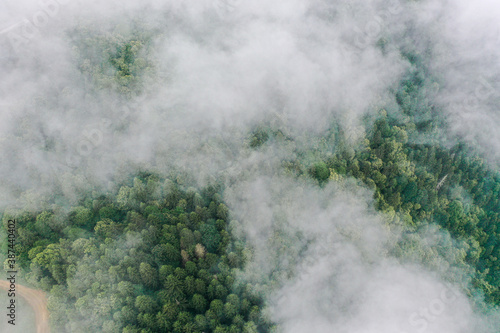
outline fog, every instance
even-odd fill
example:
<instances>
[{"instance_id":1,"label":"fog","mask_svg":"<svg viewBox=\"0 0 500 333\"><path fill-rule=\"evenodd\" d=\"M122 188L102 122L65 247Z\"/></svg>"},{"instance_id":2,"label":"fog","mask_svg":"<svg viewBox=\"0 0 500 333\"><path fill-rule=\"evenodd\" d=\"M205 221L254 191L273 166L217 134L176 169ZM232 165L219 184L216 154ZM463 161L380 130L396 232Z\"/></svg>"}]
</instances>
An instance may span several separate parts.
<instances>
[{"instance_id":1,"label":"fog","mask_svg":"<svg viewBox=\"0 0 500 333\"><path fill-rule=\"evenodd\" d=\"M292 183L278 178L258 178L226 194L226 199L243 222L237 225L235 234L242 235L254 249L252 259L240 277L244 280L262 284L261 292L268 297L270 317L281 325L283 332L396 332L494 332L494 315L491 311L486 317L474 314L474 305L459 289L468 285L470 277L466 268L459 264L460 251L447 234L438 231L431 227L422 229L420 238L413 238L413 242L401 256L395 254L410 241L398 228L387 225L382 215L376 213L369 192L350 181L338 181L321 190L304 183ZM441 249L429 259L424 259L431 249Z\"/></svg>"},{"instance_id":2,"label":"fog","mask_svg":"<svg viewBox=\"0 0 500 333\"><path fill-rule=\"evenodd\" d=\"M0 197L2 206L15 205L37 210L55 199L71 205L91 190L110 190L139 168L166 174L180 170L188 174L197 187L219 178L226 181L225 197L238 223L232 232L253 247L255 253L240 275L241 281L251 281L263 287L270 317L281 325L284 332L494 332L493 315L478 314L472 301L461 291L471 282L466 267L456 267L446 253L455 253L457 244L446 233L426 230L421 238L448 244L430 266L417 251L395 256L399 244L406 237L400 227L392 226L373 208L373 193L361 184L347 178L322 188L302 179L285 176L280 168L281 161L295 156L294 148L278 142L254 151L248 149L248 134L262 124L281 131L303 149L313 144L306 138L327 133L333 123L340 125L347 134L348 144L357 147L367 129L363 120L385 108L396 114L394 92L404 73L413 67L400 51L411 48L424 56L425 65L439 85L429 84L428 91L435 111L445 119L446 127L437 135L438 145L449 146L462 139L468 142L495 167L500 159L498 103L500 7L495 1L359 1L294 0L273 2L232 0L198 1L38 1L20 0L0 3L0 130ZM107 61L101 68L92 62L103 58L109 44L142 39L149 41L138 52L142 64L133 89L125 91L110 82L115 70ZM423 251L433 245L421 244ZM90 79L97 72L99 80Z\"/></svg>"},{"instance_id":3,"label":"fog","mask_svg":"<svg viewBox=\"0 0 500 333\"><path fill-rule=\"evenodd\" d=\"M364 114L389 96L387 88L396 83L405 65L394 49L384 56L372 43L378 38L359 31L350 15L356 14L362 22L377 13L376 3L355 8L348 3L331 4L296 1L285 4L243 4L221 10L218 5L210 2L178 4L174 2L163 4L132 2L118 9L110 3L103 4L71 2L54 8L52 16L44 15L46 7L34 2L9 8L9 17L25 17L24 24L10 25L3 29L4 66L2 84L2 134L10 139L3 141L2 148L10 163L2 164L2 179L9 184L8 189L38 187L49 170L57 174L74 170L101 183L108 181L118 166L129 161L150 163L153 159L161 164L160 155L175 151L195 151L209 138L231 130L243 133L254 125L275 118L298 134L307 131L318 133L324 131L336 116L340 121L356 125ZM151 45L143 58L151 63L152 73L144 75L141 90L125 101L111 91L95 93L78 58L88 32L103 40L134 39L134 27L138 27L151 35ZM186 153L166 161L183 165L186 156L192 164L196 159ZM43 186L51 186L55 181L49 175ZM39 16L47 18L47 23L35 25ZM353 32L361 36L353 40ZM231 135L233 143L239 141Z\"/></svg>"}]
</instances>

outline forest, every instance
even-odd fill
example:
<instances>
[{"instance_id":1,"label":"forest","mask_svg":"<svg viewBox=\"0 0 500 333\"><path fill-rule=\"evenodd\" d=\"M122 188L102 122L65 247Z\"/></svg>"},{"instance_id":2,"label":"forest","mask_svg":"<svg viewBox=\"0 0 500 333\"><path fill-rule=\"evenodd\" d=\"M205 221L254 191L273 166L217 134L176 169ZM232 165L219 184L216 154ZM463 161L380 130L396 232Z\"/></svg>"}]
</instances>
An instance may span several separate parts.
<instances>
[{"instance_id":1,"label":"forest","mask_svg":"<svg viewBox=\"0 0 500 333\"><path fill-rule=\"evenodd\" d=\"M237 274L253 250L230 235L235 222L221 195L224 189L220 182L201 189L185 188L176 177L166 178L142 171L113 193L93 193L69 209L56 205L45 211L6 211L3 215L4 228L10 218L17 220L19 237L16 251L27 282L48 292L52 326L62 331L77 332L101 331L106 332L271 332L274 326L262 311L263 299L252 284L237 283ZM500 175L488 169L481 157L471 157L463 144L447 149L431 145L412 145L407 141L419 124L396 122L382 110L363 146L355 150L343 150L328 158L321 159L322 151L298 151L297 156L314 153L318 161L309 165L304 159L283 162L283 168L290 177L307 177L319 187L346 177L355 177L372 190L376 206L387 218L387 224L401 225L410 236L426 221L432 220L460 242L459 263L473 268L473 282L467 293L480 289L489 304L500 305L499 245ZM250 135L248 149L260 149L282 134L262 128ZM403 94L414 94L416 88L404 86L400 89ZM400 251L405 251L405 238L400 243ZM437 185L446 176L442 186Z\"/></svg>"},{"instance_id":2,"label":"forest","mask_svg":"<svg viewBox=\"0 0 500 333\"><path fill-rule=\"evenodd\" d=\"M19 243L16 247L20 265L29 271L26 280L50 293L49 308L54 328L75 332L101 331L106 332L155 332L159 331L188 332L212 331L217 332L248 332L267 331L270 325L260 314L261 299L254 294L250 285L234 287L235 277L234 269L241 268L244 248L243 244L231 241L228 228L229 209L221 202L217 187L210 187L198 193L193 190L183 191L173 181L153 175L144 174L133 179L133 187L123 186L115 196L100 195L95 198L86 198L67 215L56 209L35 214L24 212L3 217L16 219L18 225Z\"/></svg>"},{"instance_id":3,"label":"forest","mask_svg":"<svg viewBox=\"0 0 500 333\"><path fill-rule=\"evenodd\" d=\"M4 270L8 271L8 220L15 220L17 236L15 246L20 283L46 292L51 332L155 333L256 332L399 332L498 332L500 319L500 176L495 142L486 148L483 135L493 135L499 124L491 120L492 131L480 129L473 135L458 135L446 100L455 96L453 83L442 62L435 64L446 43L436 39L411 15L398 17L379 0L368 14L352 5L320 3L291 8L302 14L281 14L281 7L267 14L250 11L243 29L230 16L238 14L238 4L194 11L185 8L163 12L143 8L122 17L110 10L97 19L74 11L77 22L53 21L61 40L51 48L33 41L25 46L40 51L39 56L13 55L14 69L0 68L14 88L3 89L14 95L24 68L32 68L34 88L5 120L5 133L0 133L0 150L7 159L0 168L2 193L0 247ZM332 35L345 19L363 23L363 15L378 15L383 8L388 23L362 47L343 35ZM459 299L430 320L411 321L423 307L435 303L443 285L452 285ZM496 90L493 98L478 101L483 109L498 109ZM400 9L412 13L422 1L403 1ZM60 46L62 52L57 69L47 61ZM464 55L463 67L476 69ZM350 54L338 61L338 48ZM273 34L267 24L282 29ZM40 40L53 41L42 33Z\"/></svg>"}]
</instances>

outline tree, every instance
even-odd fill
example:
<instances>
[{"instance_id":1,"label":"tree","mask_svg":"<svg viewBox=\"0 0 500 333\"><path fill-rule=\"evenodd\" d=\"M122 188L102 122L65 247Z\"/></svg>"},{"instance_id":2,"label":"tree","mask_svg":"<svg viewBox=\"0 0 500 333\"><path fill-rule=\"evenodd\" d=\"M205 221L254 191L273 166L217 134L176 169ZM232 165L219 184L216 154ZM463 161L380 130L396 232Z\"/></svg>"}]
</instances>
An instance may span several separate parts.
<instances>
[{"instance_id":1,"label":"tree","mask_svg":"<svg viewBox=\"0 0 500 333\"><path fill-rule=\"evenodd\" d=\"M208 330L208 322L205 316L200 314L195 316L194 322L198 330L203 332L207 330Z\"/></svg>"},{"instance_id":2,"label":"tree","mask_svg":"<svg viewBox=\"0 0 500 333\"><path fill-rule=\"evenodd\" d=\"M137 308L139 312L146 313L152 313L154 312L156 307L156 303L152 297L147 295L141 295L136 297L135 306Z\"/></svg>"},{"instance_id":3,"label":"tree","mask_svg":"<svg viewBox=\"0 0 500 333\"><path fill-rule=\"evenodd\" d=\"M329 177L330 175L330 171L326 164L322 161L315 164L311 167L310 172L311 176L316 179L321 183L326 181Z\"/></svg>"},{"instance_id":4,"label":"tree","mask_svg":"<svg viewBox=\"0 0 500 333\"><path fill-rule=\"evenodd\" d=\"M197 265L193 262L191 261L187 261L185 264L185 269L188 275L193 276L195 276L198 270L198 269Z\"/></svg>"},{"instance_id":5,"label":"tree","mask_svg":"<svg viewBox=\"0 0 500 333\"><path fill-rule=\"evenodd\" d=\"M142 280L144 284L145 285L150 288L155 289L158 287L159 283L158 278L158 271L149 264L144 262L140 264L139 270L141 277Z\"/></svg>"},{"instance_id":6,"label":"tree","mask_svg":"<svg viewBox=\"0 0 500 333\"><path fill-rule=\"evenodd\" d=\"M169 244L158 244L154 246L152 250L152 254L156 263L160 265L168 261L170 259L169 258L168 254L170 250L167 246Z\"/></svg>"},{"instance_id":7,"label":"tree","mask_svg":"<svg viewBox=\"0 0 500 333\"><path fill-rule=\"evenodd\" d=\"M59 283L64 283L66 276L64 266L64 262L61 253L61 248L59 244L49 244L46 249L36 255L32 260L33 264L38 265L43 268L50 272L52 277Z\"/></svg>"},{"instance_id":8,"label":"tree","mask_svg":"<svg viewBox=\"0 0 500 333\"><path fill-rule=\"evenodd\" d=\"M51 227L51 220L53 217L52 213L47 212L43 212L37 216L35 224L35 229L39 234L45 238L49 238L50 240L54 234L53 230Z\"/></svg>"},{"instance_id":9,"label":"tree","mask_svg":"<svg viewBox=\"0 0 500 333\"><path fill-rule=\"evenodd\" d=\"M134 290L132 283L128 281L120 281L117 286L117 290L121 297L133 296Z\"/></svg>"},{"instance_id":10,"label":"tree","mask_svg":"<svg viewBox=\"0 0 500 333\"><path fill-rule=\"evenodd\" d=\"M187 228L183 228L180 233L180 241L181 249L187 249L191 246L194 245L194 237L192 231Z\"/></svg>"},{"instance_id":11,"label":"tree","mask_svg":"<svg viewBox=\"0 0 500 333\"><path fill-rule=\"evenodd\" d=\"M238 309L231 303L227 302L224 305L224 317L230 319L230 318L234 318L238 313Z\"/></svg>"},{"instance_id":12,"label":"tree","mask_svg":"<svg viewBox=\"0 0 500 333\"><path fill-rule=\"evenodd\" d=\"M201 295L199 294L194 294L191 301L191 305L194 310L199 313L203 313L206 311L207 303L206 299Z\"/></svg>"},{"instance_id":13,"label":"tree","mask_svg":"<svg viewBox=\"0 0 500 333\"><path fill-rule=\"evenodd\" d=\"M196 287L195 283L195 279L191 274L184 279L184 290L187 296L190 297L195 293Z\"/></svg>"},{"instance_id":14,"label":"tree","mask_svg":"<svg viewBox=\"0 0 500 333\"><path fill-rule=\"evenodd\" d=\"M168 318L171 317L167 315L164 311L161 311L156 314L156 324L159 330L164 331L171 331L172 329L172 319ZM175 314L174 318L175 318L177 314Z\"/></svg>"},{"instance_id":15,"label":"tree","mask_svg":"<svg viewBox=\"0 0 500 333\"><path fill-rule=\"evenodd\" d=\"M172 244L167 244L165 248L165 252L166 262L168 265L177 266L180 264L181 258L180 254L180 250L176 249Z\"/></svg>"},{"instance_id":16,"label":"tree","mask_svg":"<svg viewBox=\"0 0 500 333\"><path fill-rule=\"evenodd\" d=\"M217 319L217 320L221 321L223 319L224 315L224 306L223 302L219 299L214 299L210 304L210 309L215 315Z\"/></svg>"},{"instance_id":17,"label":"tree","mask_svg":"<svg viewBox=\"0 0 500 333\"><path fill-rule=\"evenodd\" d=\"M199 278L198 277L195 281L195 292L203 296L207 295L206 294L206 286L205 281Z\"/></svg>"},{"instance_id":18,"label":"tree","mask_svg":"<svg viewBox=\"0 0 500 333\"><path fill-rule=\"evenodd\" d=\"M99 211L99 216L101 220L106 219L110 219L116 222L118 222L120 219L120 215L119 213L114 207L110 206L104 206L106 207L102 207Z\"/></svg>"},{"instance_id":19,"label":"tree","mask_svg":"<svg viewBox=\"0 0 500 333\"><path fill-rule=\"evenodd\" d=\"M185 297L183 290L183 285L179 279L173 275L169 275L164 283L164 287L167 294L167 297L173 301L180 299Z\"/></svg>"},{"instance_id":20,"label":"tree","mask_svg":"<svg viewBox=\"0 0 500 333\"><path fill-rule=\"evenodd\" d=\"M100 221L99 221L94 228L95 234L103 239L108 238L113 238L120 234L121 226L115 222L110 219L105 219Z\"/></svg>"},{"instance_id":21,"label":"tree","mask_svg":"<svg viewBox=\"0 0 500 333\"><path fill-rule=\"evenodd\" d=\"M257 325L252 321L250 321L245 324L243 329L243 333L258 333Z\"/></svg>"},{"instance_id":22,"label":"tree","mask_svg":"<svg viewBox=\"0 0 500 333\"><path fill-rule=\"evenodd\" d=\"M169 275L175 274L174 273L174 268L170 265L162 265L159 270L159 278L161 283L164 283Z\"/></svg>"},{"instance_id":23,"label":"tree","mask_svg":"<svg viewBox=\"0 0 500 333\"><path fill-rule=\"evenodd\" d=\"M205 257L206 251L205 247L201 244L197 243L199 244L196 244L195 251L196 256L198 259L203 258Z\"/></svg>"},{"instance_id":24,"label":"tree","mask_svg":"<svg viewBox=\"0 0 500 333\"><path fill-rule=\"evenodd\" d=\"M229 210L226 205L225 205L222 203L221 202L217 208L217 218L222 220L226 222L229 216Z\"/></svg>"},{"instance_id":25,"label":"tree","mask_svg":"<svg viewBox=\"0 0 500 333\"><path fill-rule=\"evenodd\" d=\"M90 225L92 216L91 210L87 208L80 206L78 208L77 206L73 213L73 223L78 226L86 226Z\"/></svg>"},{"instance_id":26,"label":"tree","mask_svg":"<svg viewBox=\"0 0 500 333\"><path fill-rule=\"evenodd\" d=\"M177 317L179 313L180 310L178 306L175 301L169 301L163 305L163 309L162 312L166 317L168 320L174 322Z\"/></svg>"},{"instance_id":27,"label":"tree","mask_svg":"<svg viewBox=\"0 0 500 333\"><path fill-rule=\"evenodd\" d=\"M202 241L203 245L207 248L207 250L211 252L215 252L217 248L220 241L220 235L216 228L213 224L209 224L205 223L200 227L200 231L202 235Z\"/></svg>"}]
</instances>

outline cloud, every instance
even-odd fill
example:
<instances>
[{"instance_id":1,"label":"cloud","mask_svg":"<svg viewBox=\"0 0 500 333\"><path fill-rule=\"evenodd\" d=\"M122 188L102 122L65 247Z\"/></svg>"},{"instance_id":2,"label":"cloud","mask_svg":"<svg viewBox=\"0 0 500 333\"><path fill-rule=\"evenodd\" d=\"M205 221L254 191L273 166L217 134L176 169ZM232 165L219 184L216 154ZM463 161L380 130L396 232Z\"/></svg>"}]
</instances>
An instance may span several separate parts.
<instances>
[{"instance_id":1,"label":"cloud","mask_svg":"<svg viewBox=\"0 0 500 333\"><path fill-rule=\"evenodd\" d=\"M422 230L420 237L413 238L413 248L407 248L396 257L393 250L405 238L399 229L387 226L382 216L375 212L369 191L348 180L329 184L323 189L286 178L257 178L227 192L226 199L239 222L238 232L252 248L253 256L240 276L243 282L250 281L262 286L261 293L265 295L271 319L280 325L283 332L392 332L396 333L429 332L494 332L486 326L493 321L492 317L481 317L470 300L462 290L469 285L469 277L454 256L458 254L454 244L449 243L449 234ZM443 258L437 252L430 256L424 252L436 247L438 242L442 248ZM437 269L433 269L432 259L437 261Z\"/></svg>"},{"instance_id":2,"label":"cloud","mask_svg":"<svg viewBox=\"0 0 500 333\"><path fill-rule=\"evenodd\" d=\"M494 105L498 105L498 4L485 0L472 3L441 1L355 1L299 0L270 2L260 1L40 1L21 0L2 4L0 35L0 155L0 202L11 205L21 195L33 210L56 193L75 203L83 191L111 188L133 170L142 167L167 173L175 169L189 172L200 183L225 174L229 182L226 199L240 222L238 231L254 248L254 256L241 277L272 288L267 299L273 319L282 324L286 332L314 331L319 332L481 332L477 325L484 324L458 286L468 283L460 277L449 287L441 275L407 258L401 262L390 254L401 234L388 228L372 208L371 193L348 181L344 186L332 184L323 189L278 175L281 160L294 156L293 147L270 145L258 151L246 150L248 133L261 123L280 128L304 148L310 145L303 136L324 133L332 123L340 123L351 132L362 124L362 118L395 101L391 92L410 65L400 54L400 49L412 47L424 54L429 47L433 50L426 63L440 85L435 101L449 125L451 138L466 138L497 159L499 118ZM147 66L135 89L125 99L111 82L116 70L106 57L107 49L138 38L146 40L138 56ZM354 142L363 135L351 134Z\"/></svg>"},{"instance_id":3,"label":"cloud","mask_svg":"<svg viewBox=\"0 0 500 333\"><path fill-rule=\"evenodd\" d=\"M477 150L491 162L498 163L500 154L498 131L500 120L497 107L500 96L499 89L500 68L498 63L500 40L500 25L497 19L500 8L497 2L488 0L482 0L472 3L464 1L454 2L447 1L435 2L425 2L425 9L416 21L419 31L424 25L433 46L432 56L428 60L429 68L439 84L439 89L435 100L436 106L442 108L443 112L441 116L445 118L449 126L451 139L461 138L472 144Z\"/></svg>"},{"instance_id":4,"label":"cloud","mask_svg":"<svg viewBox=\"0 0 500 333\"><path fill-rule=\"evenodd\" d=\"M47 188L58 181L51 177L42 185L40 179L52 169L54 173L82 173L94 183L107 183L119 166L129 162L153 164L173 163L171 155L160 161L161 152L186 151L175 160L194 160L201 143L223 132L232 131L241 137L254 125L277 117L298 134L304 131L319 133L326 130L334 118L354 124L380 100L389 96L388 88L396 83L405 66L395 49L384 55L375 45L379 35L365 35L364 19L381 12L383 17L394 17L394 9L381 10L375 4L354 10L348 2L340 3L295 1L289 3L235 2L222 14L218 3L202 2L180 4L174 1L162 3L129 1L116 6L114 2L47 1L38 3L27 1L8 9L9 17L19 18L3 29L2 39L4 63L0 93L3 109L1 116L2 131L1 152L12 163L3 165L0 174L8 189ZM153 74L142 79L143 88L140 96L124 102L113 90L99 91L88 75L81 73L88 68L89 54L84 53L87 40L94 37L94 55L105 52L107 45L139 38L135 30L144 31L152 37L140 56L150 62ZM364 43L356 45L346 39L358 32ZM115 70L104 58L104 70ZM381 36L387 26L379 26ZM46 22L38 21L38 17L46 17Z\"/></svg>"}]
</instances>

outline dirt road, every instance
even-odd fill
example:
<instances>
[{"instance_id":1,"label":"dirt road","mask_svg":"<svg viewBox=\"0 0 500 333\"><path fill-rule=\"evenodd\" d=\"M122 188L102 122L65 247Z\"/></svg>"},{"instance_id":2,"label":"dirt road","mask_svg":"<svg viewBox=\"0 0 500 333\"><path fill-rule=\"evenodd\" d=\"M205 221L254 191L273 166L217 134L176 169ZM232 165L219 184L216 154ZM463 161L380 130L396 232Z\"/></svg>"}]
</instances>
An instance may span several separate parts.
<instances>
[{"instance_id":1,"label":"dirt road","mask_svg":"<svg viewBox=\"0 0 500 333\"><path fill-rule=\"evenodd\" d=\"M16 296L18 295L24 298L28 303L32 307L35 314L37 333L50 333L49 324L49 313L47 307L47 299L44 292L33 289L17 284L16 285ZM9 289L10 283L4 280L0 280L0 288L7 290Z\"/></svg>"}]
</instances>

